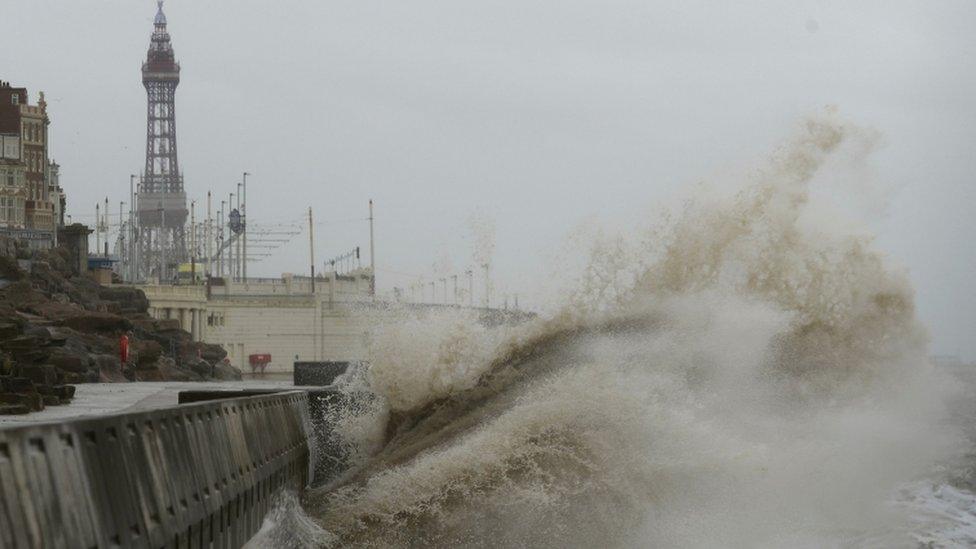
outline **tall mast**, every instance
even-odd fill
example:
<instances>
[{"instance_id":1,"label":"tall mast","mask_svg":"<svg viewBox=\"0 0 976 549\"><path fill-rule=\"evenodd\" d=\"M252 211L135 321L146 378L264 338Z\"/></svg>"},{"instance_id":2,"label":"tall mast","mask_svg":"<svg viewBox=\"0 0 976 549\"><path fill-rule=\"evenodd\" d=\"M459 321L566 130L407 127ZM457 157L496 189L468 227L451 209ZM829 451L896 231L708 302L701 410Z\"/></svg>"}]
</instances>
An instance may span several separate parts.
<instances>
[{"instance_id":1,"label":"tall mast","mask_svg":"<svg viewBox=\"0 0 976 549\"><path fill-rule=\"evenodd\" d=\"M187 260L185 230L188 214L182 174L178 164L175 107L175 92L180 80L180 65L176 61L167 27L167 19L159 0L146 59L142 66L142 80L147 93L147 124L145 165L139 194L138 223L140 230L140 269L148 276L156 276L162 281L169 280L172 275L170 262L179 265Z\"/></svg>"}]
</instances>

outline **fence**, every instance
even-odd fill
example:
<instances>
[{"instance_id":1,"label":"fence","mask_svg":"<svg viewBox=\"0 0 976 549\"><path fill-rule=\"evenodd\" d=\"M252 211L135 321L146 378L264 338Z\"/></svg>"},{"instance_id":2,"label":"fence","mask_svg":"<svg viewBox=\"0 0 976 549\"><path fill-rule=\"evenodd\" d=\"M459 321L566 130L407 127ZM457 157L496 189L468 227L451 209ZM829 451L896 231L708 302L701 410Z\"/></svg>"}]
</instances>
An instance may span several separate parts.
<instances>
[{"instance_id":1,"label":"fence","mask_svg":"<svg viewBox=\"0 0 976 549\"><path fill-rule=\"evenodd\" d=\"M260 528L275 492L286 485L301 490L311 479L310 450L312 446L308 393L295 391L184 405L170 408L0 429L0 547L38 547L125 548L240 547Z\"/></svg>"}]
</instances>

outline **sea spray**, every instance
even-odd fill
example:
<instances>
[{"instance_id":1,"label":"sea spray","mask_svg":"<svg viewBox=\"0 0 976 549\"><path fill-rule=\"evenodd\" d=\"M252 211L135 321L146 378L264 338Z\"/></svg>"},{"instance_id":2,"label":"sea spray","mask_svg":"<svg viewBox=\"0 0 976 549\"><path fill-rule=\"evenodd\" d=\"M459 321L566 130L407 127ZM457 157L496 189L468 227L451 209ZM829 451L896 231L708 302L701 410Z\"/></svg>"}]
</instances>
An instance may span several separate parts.
<instances>
[{"instance_id":1,"label":"sea spray","mask_svg":"<svg viewBox=\"0 0 976 549\"><path fill-rule=\"evenodd\" d=\"M904 276L890 270L865 236L837 234L823 208L809 212L814 184L850 179L871 151L877 136L827 115L805 121L797 135L731 199L695 198L656 238L631 245L633 263L601 250L566 307L552 317L506 333L483 328L472 318L430 316L381 329L375 340L372 369L361 381L378 402L370 414L348 417L350 437L366 428L370 443L355 471L338 484L308 493L305 510L343 546L739 547L915 545L911 536L887 538L906 518L887 502L900 484L921 475L960 449L957 433L945 425L941 385L925 361L925 333L915 318L912 291Z\"/></svg>"}]
</instances>

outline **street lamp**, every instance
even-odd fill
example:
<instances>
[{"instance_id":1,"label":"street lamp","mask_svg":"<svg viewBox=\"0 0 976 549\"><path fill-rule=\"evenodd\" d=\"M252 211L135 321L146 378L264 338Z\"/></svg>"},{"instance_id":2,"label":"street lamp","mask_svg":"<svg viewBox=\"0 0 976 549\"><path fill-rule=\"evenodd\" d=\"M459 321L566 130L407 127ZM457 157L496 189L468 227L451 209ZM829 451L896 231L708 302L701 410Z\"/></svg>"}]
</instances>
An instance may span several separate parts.
<instances>
[{"instance_id":1,"label":"street lamp","mask_svg":"<svg viewBox=\"0 0 976 549\"><path fill-rule=\"evenodd\" d=\"M469 307L473 307L473 269L469 269L465 271L465 275L467 276L469 285Z\"/></svg>"},{"instance_id":2,"label":"street lamp","mask_svg":"<svg viewBox=\"0 0 976 549\"><path fill-rule=\"evenodd\" d=\"M224 214L227 201L220 201L221 205L218 214L218 225L220 229L218 236L217 253L219 259L217 264L218 272L218 276L222 278L224 277L224 267L226 259L226 255L223 253L224 233Z\"/></svg>"},{"instance_id":3,"label":"street lamp","mask_svg":"<svg viewBox=\"0 0 976 549\"><path fill-rule=\"evenodd\" d=\"M130 282L135 282L137 277L136 250L135 243L136 237L135 221L136 197L135 184L136 174L130 174L130 206L129 213L128 266L128 277Z\"/></svg>"},{"instance_id":4,"label":"street lamp","mask_svg":"<svg viewBox=\"0 0 976 549\"><path fill-rule=\"evenodd\" d=\"M485 308L488 309L490 308L490 288L491 290L490 281L490 263L486 262L482 266L485 272Z\"/></svg>"},{"instance_id":5,"label":"street lamp","mask_svg":"<svg viewBox=\"0 0 976 549\"><path fill-rule=\"evenodd\" d=\"M246 282L247 278L247 233L246 204L247 177L251 174L245 171L243 174L243 199L241 212L242 236L243 240L242 269L242 277Z\"/></svg>"},{"instance_id":6,"label":"street lamp","mask_svg":"<svg viewBox=\"0 0 976 549\"><path fill-rule=\"evenodd\" d=\"M242 272L241 261L241 237L239 233L236 245L237 247L235 258L235 273L237 280L239 280ZM241 204L241 191L242 183L237 183L237 209L239 220L242 213Z\"/></svg>"},{"instance_id":7,"label":"street lamp","mask_svg":"<svg viewBox=\"0 0 976 549\"><path fill-rule=\"evenodd\" d=\"M235 273L235 266L233 256L233 245L228 245L228 276L234 281ZM229 224L233 210L234 199L235 193L229 193L228 208L230 209L228 212L228 242L231 242L233 235Z\"/></svg>"}]
</instances>

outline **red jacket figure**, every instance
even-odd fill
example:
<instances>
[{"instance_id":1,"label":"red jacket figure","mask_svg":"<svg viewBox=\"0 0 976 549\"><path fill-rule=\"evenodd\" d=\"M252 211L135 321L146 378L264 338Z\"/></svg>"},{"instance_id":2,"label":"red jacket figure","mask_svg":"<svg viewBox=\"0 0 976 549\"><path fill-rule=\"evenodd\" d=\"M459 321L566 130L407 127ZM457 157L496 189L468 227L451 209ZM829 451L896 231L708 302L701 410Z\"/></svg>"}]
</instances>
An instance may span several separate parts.
<instances>
[{"instance_id":1,"label":"red jacket figure","mask_svg":"<svg viewBox=\"0 0 976 549\"><path fill-rule=\"evenodd\" d=\"M119 346L120 360L123 367L128 361L129 351L129 340L126 334L122 334L119 340Z\"/></svg>"}]
</instances>

